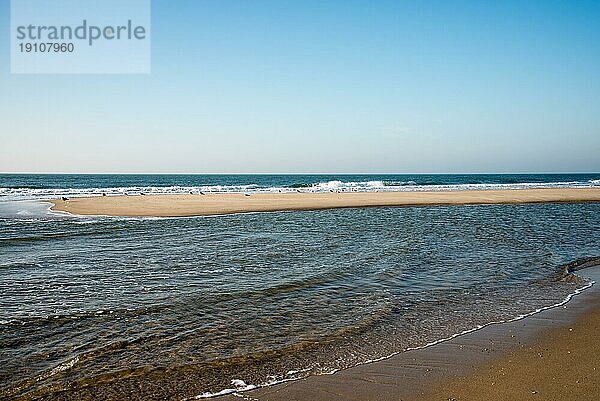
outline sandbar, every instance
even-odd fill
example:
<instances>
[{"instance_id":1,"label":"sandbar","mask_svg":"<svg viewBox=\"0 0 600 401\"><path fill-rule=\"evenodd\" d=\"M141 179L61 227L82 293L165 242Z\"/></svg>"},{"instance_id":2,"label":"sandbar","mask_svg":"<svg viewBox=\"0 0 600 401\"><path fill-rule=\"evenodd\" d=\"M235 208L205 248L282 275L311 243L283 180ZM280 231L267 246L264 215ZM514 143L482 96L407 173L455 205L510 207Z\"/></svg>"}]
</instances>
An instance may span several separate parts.
<instances>
[{"instance_id":1,"label":"sandbar","mask_svg":"<svg viewBox=\"0 0 600 401\"><path fill-rule=\"evenodd\" d=\"M444 191L417 191L326 193L224 193L168 195L104 196L72 198L67 200L58 199L52 200L52 210L66 212L79 215L97 215L143 217L178 217L216 215L239 213L329 209L344 208L443 205L492 204L512 204L558 202L600 202L600 188L542 188L536 189L478 190Z\"/></svg>"}]
</instances>

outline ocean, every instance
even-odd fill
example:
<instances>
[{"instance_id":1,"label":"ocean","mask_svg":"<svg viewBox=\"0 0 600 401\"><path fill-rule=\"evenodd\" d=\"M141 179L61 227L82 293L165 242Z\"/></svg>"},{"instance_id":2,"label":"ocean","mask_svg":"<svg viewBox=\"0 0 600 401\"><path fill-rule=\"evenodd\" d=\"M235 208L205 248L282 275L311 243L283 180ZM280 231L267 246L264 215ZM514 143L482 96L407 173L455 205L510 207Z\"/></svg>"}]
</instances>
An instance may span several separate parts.
<instances>
[{"instance_id":1,"label":"ocean","mask_svg":"<svg viewBox=\"0 0 600 401\"><path fill-rule=\"evenodd\" d=\"M464 175L448 174L413 175L404 174L396 175L151 175L75 175L71 174L55 175L33 174L0 174L0 200L46 199L58 196L115 195L132 194L178 194L193 191L216 192L290 192L301 190L316 192L337 191L408 191L433 190L506 189L561 187L579 187L600 186L600 173L595 174L468 174Z\"/></svg>"},{"instance_id":2,"label":"ocean","mask_svg":"<svg viewBox=\"0 0 600 401\"><path fill-rule=\"evenodd\" d=\"M426 345L491 323L514 319L562 302L590 284L564 267L573 261L600 256L600 203L588 203L370 208L242 214L188 218L119 218L51 213L45 200L59 196L184 193L196 191L229 192L451 190L483 188L579 187L600 186L600 174L502 175L4 175L0 175L0 392L0 397L59 399L107 398L118 393L132 399L181 399L210 396L335 371Z\"/></svg>"}]
</instances>

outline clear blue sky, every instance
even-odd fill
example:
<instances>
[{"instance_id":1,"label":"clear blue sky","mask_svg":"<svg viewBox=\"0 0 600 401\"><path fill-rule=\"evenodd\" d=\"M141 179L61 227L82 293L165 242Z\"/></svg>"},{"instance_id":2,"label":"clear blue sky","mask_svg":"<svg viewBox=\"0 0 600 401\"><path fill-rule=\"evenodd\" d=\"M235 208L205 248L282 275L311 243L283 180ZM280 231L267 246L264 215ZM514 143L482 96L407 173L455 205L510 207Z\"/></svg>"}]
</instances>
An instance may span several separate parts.
<instances>
[{"instance_id":1,"label":"clear blue sky","mask_svg":"<svg viewBox=\"0 0 600 401\"><path fill-rule=\"evenodd\" d=\"M8 50L10 13L9 0L0 1L0 172L292 173L358 173L553 172L600 171L600 1L403 2L397 1L299 1L157 0L152 2L152 73L148 75L11 75Z\"/></svg>"}]
</instances>

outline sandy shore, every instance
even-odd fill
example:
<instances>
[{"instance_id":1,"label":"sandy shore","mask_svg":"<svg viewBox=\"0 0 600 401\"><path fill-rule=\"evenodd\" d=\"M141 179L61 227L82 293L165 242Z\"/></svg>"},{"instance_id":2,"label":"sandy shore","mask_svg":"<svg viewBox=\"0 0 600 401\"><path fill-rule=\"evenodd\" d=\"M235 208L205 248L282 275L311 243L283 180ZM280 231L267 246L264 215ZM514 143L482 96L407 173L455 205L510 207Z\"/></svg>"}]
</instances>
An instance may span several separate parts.
<instances>
[{"instance_id":1,"label":"sandy shore","mask_svg":"<svg viewBox=\"0 0 600 401\"><path fill-rule=\"evenodd\" d=\"M518 321L491 325L481 329L426 348L404 352L385 360L355 367L330 375L318 376L242 393L246 399L265 401L285 400L294 401L309 400L322 401L363 400L445 401L452 400L495 401L518 400L566 400L579 401L600 399L600 341L597 336L600 329L600 289L598 283L563 306L552 308ZM600 266L586 271L594 281L600 282ZM237 400L238 396L229 395L218 399Z\"/></svg>"},{"instance_id":2,"label":"sandy shore","mask_svg":"<svg viewBox=\"0 0 600 401\"><path fill-rule=\"evenodd\" d=\"M573 324L551 330L546 330L538 340L476 369L473 374L444 381L436 385L433 390L421 399L425 400L488 400L492 401L509 400L600 400L600 341L597 337L600 327L600 308L596 307Z\"/></svg>"},{"instance_id":3,"label":"sandy shore","mask_svg":"<svg viewBox=\"0 0 600 401\"><path fill-rule=\"evenodd\" d=\"M543 202L600 202L600 188L561 188L557 189L491 190L423 192L379 192L357 193L299 193L253 194L249 196L242 194L170 195L140 196L117 196L74 198L67 200L52 200L52 210L82 215L139 216L174 217L212 215L251 212L330 209L335 208L370 207L424 205L504 204L532 203Z\"/></svg>"}]
</instances>

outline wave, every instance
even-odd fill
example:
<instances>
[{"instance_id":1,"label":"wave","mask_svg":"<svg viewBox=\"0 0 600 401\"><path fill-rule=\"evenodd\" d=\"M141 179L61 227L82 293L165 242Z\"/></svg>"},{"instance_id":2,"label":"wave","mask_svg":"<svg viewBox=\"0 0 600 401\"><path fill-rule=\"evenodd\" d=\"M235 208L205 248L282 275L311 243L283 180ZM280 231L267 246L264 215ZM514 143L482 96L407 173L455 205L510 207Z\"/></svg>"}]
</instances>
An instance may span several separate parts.
<instances>
[{"instance_id":1,"label":"wave","mask_svg":"<svg viewBox=\"0 0 600 401\"><path fill-rule=\"evenodd\" d=\"M314 185L311 183L293 183L295 184L291 184L287 186L285 187L287 188L306 188L311 187Z\"/></svg>"},{"instance_id":2,"label":"wave","mask_svg":"<svg viewBox=\"0 0 600 401\"><path fill-rule=\"evenodd\" d=\"M560 269L566 274L573 274L577 271L592 267L600 266L600 256L593 256L589 257L581 258L561 266Z\"/></svg>"},{"instance_id":3,"label":"wave","mask_svg":"<svg viewBox=\"0 0 600 401\"><path fill-rule=\"evenodd\" d=\"M576 296L577 296L597 284L594 280L589 280L584 285L577 288L568 294L560 301L550 305L539 307L535 309L510 318L490 321L482 324L478 324L471 328L434 340L422 345L410 347L389 354L378 358L369 359L353 365L358 366L386 360L403 352L411 351L428 348L480 330L493 325L505 324L522 320L538 314L542 312L563 306L568 303ZM269 387L287 382L306 378L311 375L311 368L297 371L288 371L287 375L292 374L296 377L282 378L273 377L270 381L256 384L249 384L237 379L230 380L234 388L226 388L217 392L205 392L195 396L193 399L201 399L218 397L229 393L242 398L246 398L241 393L260 388ZM312 373L312 375L332 375L343 369L334 369L324 372ZM585 267L593 267L598 265L591 264ZM302 372L302 375L295 376L297 372Z\"/></svg>"},{"instance_id":4,"label":"wave","mask_svg":"<svg viewBox=\"0 0 600 401\"><path fill-rule=\"evenodd\" d=\"M0 186L0 190L3 189L22 189L20 188L29 189L42 189L47 188L47 187L36 185L23 185L21 186Z\"/></svg>"},{"instance_id":5,"label":"wave","mask_svg":"<svg viewBox=\"0 0 600 401\"><path fill-rule=\"evenodd\" d=\"M199 194L206 193L268 193L307 192L363 192L386 191L447 191L495 189L561 188L570 187L593 187L600 186L600 178L584 181L529 182L501 183L483 183L479 182L461 183L451 183L435 180L427 180L419 182L413 180L399 181L372 180L368 181L350 181L334 180L318 182L298 182L281 186L261 186L257 184L186 186L149 186L69 188L0 187L0 200L46 200L64 197L107 196Z\"/></svg>"}]
</instances>

